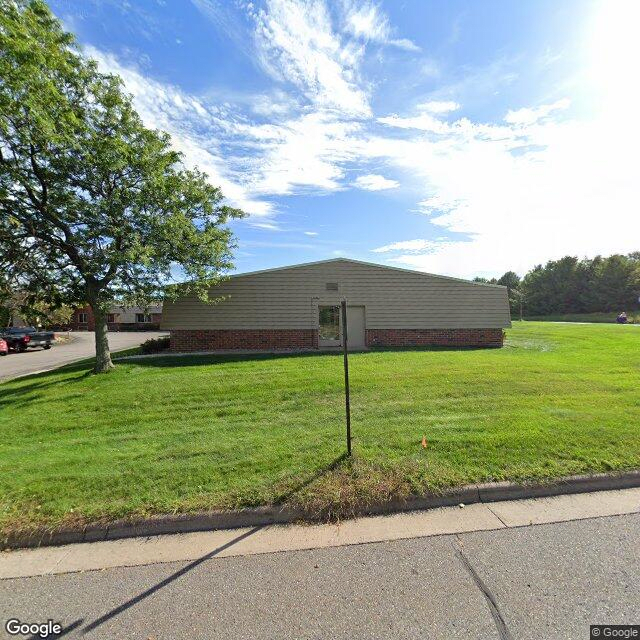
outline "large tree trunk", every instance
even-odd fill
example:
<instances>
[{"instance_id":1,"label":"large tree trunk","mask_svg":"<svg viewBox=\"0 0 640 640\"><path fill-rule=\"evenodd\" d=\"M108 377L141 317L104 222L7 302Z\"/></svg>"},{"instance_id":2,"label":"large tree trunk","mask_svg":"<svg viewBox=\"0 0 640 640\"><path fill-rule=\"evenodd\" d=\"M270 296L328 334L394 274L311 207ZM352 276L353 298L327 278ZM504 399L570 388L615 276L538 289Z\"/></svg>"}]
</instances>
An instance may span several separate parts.
<instances>
[{"instance_id":1,"label":"large tree trunk","mask_svg":"<svg viewBox=\"0 0 640 640\"><path fill-rule=\"evenodd\" d=\"M96 361L94 369L94 373L104 373L108 372L114 368L111 358L107 335L108 331L107 318L107 313L103 306L99 303L91 304L95 321L95 334L96 356Z\"/></svg>"}]
</instances>

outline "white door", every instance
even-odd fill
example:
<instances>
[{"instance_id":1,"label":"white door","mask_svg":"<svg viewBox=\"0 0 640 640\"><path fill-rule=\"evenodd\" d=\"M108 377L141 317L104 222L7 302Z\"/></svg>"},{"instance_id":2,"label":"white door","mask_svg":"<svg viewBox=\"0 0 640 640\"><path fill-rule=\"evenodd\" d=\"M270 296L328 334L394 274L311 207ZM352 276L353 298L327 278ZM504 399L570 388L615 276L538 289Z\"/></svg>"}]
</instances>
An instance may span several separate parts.
<instances>
[{"instance_id":1,"label":"white door","mask_svg":"<svg viewBox=\"0 0 640 640\"><path fill-rule=\"evenodd\" d=\"M347 336L349 350L356 349L364 349L366 345L365 340L365 306L347 306L347 327L348 331Z\"/></svg>"}]
</instances>

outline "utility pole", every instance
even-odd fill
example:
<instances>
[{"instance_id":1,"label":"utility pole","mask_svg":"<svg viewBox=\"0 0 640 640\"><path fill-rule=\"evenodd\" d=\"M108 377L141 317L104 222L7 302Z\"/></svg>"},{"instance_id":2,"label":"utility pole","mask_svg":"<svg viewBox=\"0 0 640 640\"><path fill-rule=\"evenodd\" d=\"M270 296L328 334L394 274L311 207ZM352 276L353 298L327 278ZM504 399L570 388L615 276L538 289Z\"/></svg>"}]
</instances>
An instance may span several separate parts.
<instances>
[{"instance_id":1,"label":"utility pole","mask_svg":"<svg viewBox=\"0 0 640 640\"><path fill-rule=\"evenodd\" d=\"M350 411L350 394L349 383L348 360L348 343L347 320L347 311L346 300L342 300L341 303L342 327L343 349L344 365L345 387L346 428L347 448L347 454L349 457L352 455L351 438Z\"/></svg>"}]
</instances>

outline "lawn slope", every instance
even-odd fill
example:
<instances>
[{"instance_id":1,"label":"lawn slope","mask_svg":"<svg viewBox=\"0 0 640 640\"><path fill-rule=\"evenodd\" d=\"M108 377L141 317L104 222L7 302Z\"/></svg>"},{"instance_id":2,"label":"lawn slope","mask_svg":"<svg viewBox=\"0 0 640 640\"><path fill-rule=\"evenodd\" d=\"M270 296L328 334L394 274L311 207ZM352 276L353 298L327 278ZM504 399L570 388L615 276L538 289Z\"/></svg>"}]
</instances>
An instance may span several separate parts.
<instances>
[{"instance_id":1,"label":"lawn slope","mask_svg":"<svg viewBox=\"0 0 640 640\"><path fill-rule=\"evenodd\" d=\"M640 468L640 328L635 326L575 325L515 322L504 349L380 351L351 355L353 462L344 461L343 363L339 355L305 355L282 357L196 357L151 359L122 363L110 375L92 376L86 363L0 385L0 531L11 532L150 514L279 503L301 505L317 512L346 511L353 505L477 481L547 479L583 472Z\"/></svg>"},{"instance_id":2,"label":"lawn slope","mask_svg":"<svg viewBox=\"0 0 640 640\"><path fill-rule=\"evenodd\" d=\"M525 320L560 322L575 322L598 323L617 323L618 312L599 312L594 313L581 313L555 314L544 316L533 316L525 318ZM636 313L628 313L628 319L629 323L640 324L640 314Z\"/></svg>"}]
</instances>

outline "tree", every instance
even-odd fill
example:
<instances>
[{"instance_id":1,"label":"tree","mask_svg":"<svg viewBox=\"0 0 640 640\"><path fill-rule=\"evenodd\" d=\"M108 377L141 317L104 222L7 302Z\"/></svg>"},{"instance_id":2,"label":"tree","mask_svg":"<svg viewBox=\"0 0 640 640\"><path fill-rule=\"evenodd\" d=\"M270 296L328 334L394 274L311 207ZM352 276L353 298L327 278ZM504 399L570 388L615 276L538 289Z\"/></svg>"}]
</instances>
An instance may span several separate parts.
<instances>
[{"instance_id":1,"label":"tree","mask_svg":"<svg viewBox=\"0 0 640 640\"><path fill-rule=\"evenodd\" d=\"M508 297L511 312L512 316L517 313L522 320L522 311L523 295L520 289L521 279L514 271L508 271L495 282L498 284L507 287Z\"/></svg>"},{"instance_id":2,"label":"tree","mask_svg":"<svg viewBox=\"0 0 640 640\"><path fill-rule=\"evenodd\" d=\"M169 135L145 128L117 77L100 73L95 63L81 56L72 35L65 32L42 0L0 0L0 267L7 270L0 287L17 287L35 301L54 307L89 302L95 315L96 372L107 372L112 366L107 337L106 313L113 300L139 304L166 295L176 295L179 290L208 300L208 291L231 266L232 235L225 223L243 212L224 205L221 191L208 183L205 174L183 167L180 155L171 149ZM175 272L186 282L178 286Z\"/></svg>"},{"instance_id":3,"label":"tree","mask_svg":"<svg viewBox=\"0 0 640 640\"><path fill-rule=\"evenodd\" d=\"M628 256L615 254L602 260L598 273L596 288L599 301L600 310L607 311L616 311L627 310L636 306L640 289L640 269L637 263Z\"/></svg>"},{"instance_id":4,"label":"tree","mask_svg":"<svg viewBox=\"0 0 640 640\"><path fill-rule=\"evenodd\" d=\"M556 261L550 261L545 266L539 265L527 273L523 280L521 287L525 295L528 315L607 312L636 309L640 292L640 264L636 256L640 255L632 253L626 256L617 254L607 257L597 256L591 259L586 258L581 260L575 257L567 256Z\"/></svg>"},{"instance_id":5,"label":"tree","mask_svg":"<svg viewBox=\"0 0 640 640\"><path fill-rule=\"evenodd\" d=\"M11 321L15 322L16 316L28 325L38 327L43 326L50 327L57 327L68 326L74 311L71 307L64 305L52 307L42 302L34 301L33 298L21 291L15 291L3 299L0 308L0 327L8 326Z\"/></svg>"}]
</instances>

